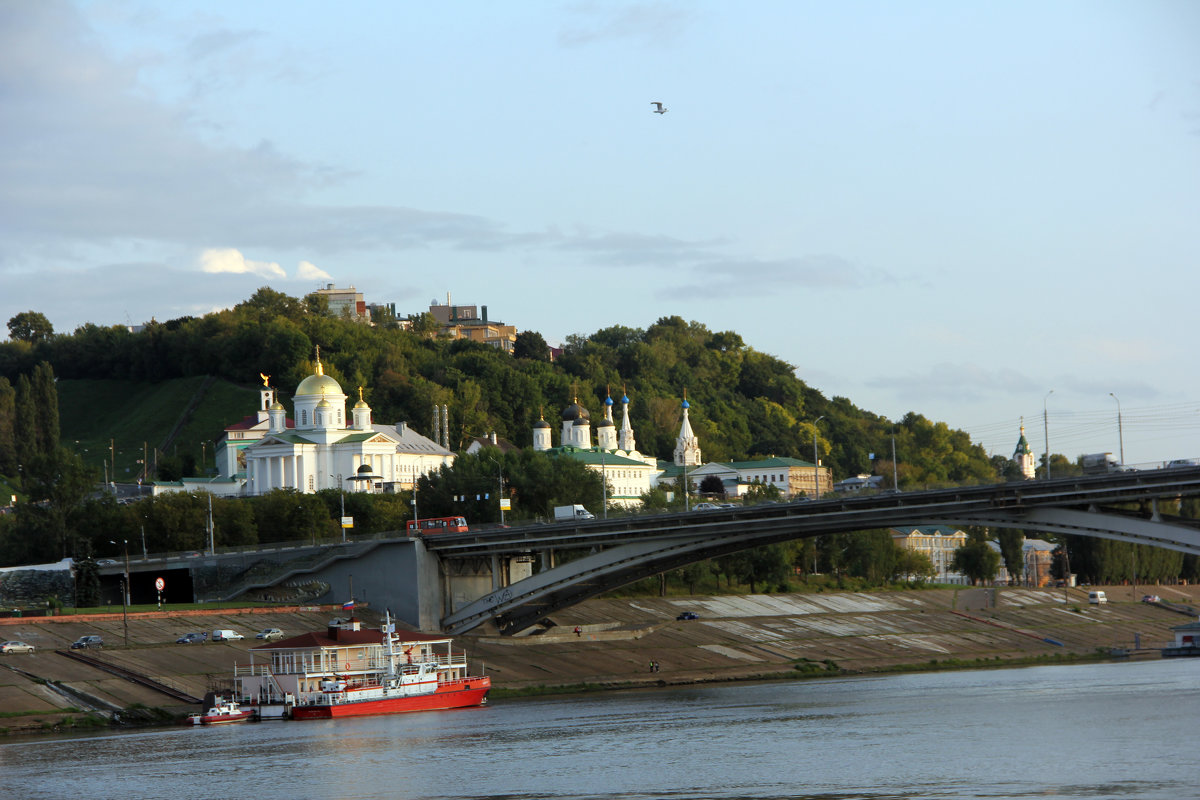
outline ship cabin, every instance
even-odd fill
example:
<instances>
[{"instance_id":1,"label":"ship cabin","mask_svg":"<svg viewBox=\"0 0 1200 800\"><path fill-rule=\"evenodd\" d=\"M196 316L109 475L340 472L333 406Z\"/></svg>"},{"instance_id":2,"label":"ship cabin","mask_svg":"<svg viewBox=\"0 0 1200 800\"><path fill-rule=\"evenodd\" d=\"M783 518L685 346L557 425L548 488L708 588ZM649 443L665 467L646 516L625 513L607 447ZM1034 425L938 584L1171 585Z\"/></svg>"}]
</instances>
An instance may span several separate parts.
<instances>
[{"instance_id":1,"label":"ship cabin","mask_svg":"<svg viewBox=\"0 0 1200 800\"><path fill-rule=\"evenodd\" d=\"M324 633L310 632L250 648L251 664L235 664L234 676L241 703L268 705L309 705L321 699L323 681L341 681L352 686L372 686L430 663L436 663L439 683L467 677L466 651L453 649L451 638L442 635L396 630L394 624L385 624L382 630L364 628L356 618L332 620Z\"/></svg>"}]
</instances>

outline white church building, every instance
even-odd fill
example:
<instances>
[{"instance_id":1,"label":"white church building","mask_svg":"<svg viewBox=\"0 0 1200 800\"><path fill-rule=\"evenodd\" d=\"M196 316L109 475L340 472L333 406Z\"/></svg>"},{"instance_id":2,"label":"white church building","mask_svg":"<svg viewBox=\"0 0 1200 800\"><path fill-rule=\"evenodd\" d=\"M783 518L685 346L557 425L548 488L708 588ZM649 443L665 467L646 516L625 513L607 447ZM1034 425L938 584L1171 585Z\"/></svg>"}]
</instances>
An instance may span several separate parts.
<instances>
[{"instance_id":1,"label":"white church building","mask_svg":"<svg viewBox=\"0 0 1200 800\"><path fill-rule=\"evenodd\" d=\"M246 495L259 495L278 489L292 489L306 494L327 488L363 492L409 490L418 477L453 463L454 453L410 429L405 423L386 425L374 424L360 386L359 399L347 413L348 398L335 378L325 375L318 355L314 374L301 381L293 397L293 428L287 427L283 405L274 399L268 407L268 428L263 436L243 449Z\"/></svg>"}]
</instances>

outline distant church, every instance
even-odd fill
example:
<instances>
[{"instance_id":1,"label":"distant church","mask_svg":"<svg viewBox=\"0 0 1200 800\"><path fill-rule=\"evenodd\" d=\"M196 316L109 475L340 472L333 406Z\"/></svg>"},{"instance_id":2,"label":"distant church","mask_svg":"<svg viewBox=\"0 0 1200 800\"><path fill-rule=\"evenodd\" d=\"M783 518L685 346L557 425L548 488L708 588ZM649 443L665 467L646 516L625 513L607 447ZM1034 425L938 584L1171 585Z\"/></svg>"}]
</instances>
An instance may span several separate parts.
<instances>
[{"instance_id":1,"label":"distant church","mask_svg":"<svg viewBox=\"0 0 1200 800\"><path fill-rule=\"evenodd\" d=\"M1035 458L1026 438L1024 425L1022 424L1020 428L1020 435L1012 458L1018 467L1022 474L1027 479L1033 479L1036 473Z\"/></svg>"},{"instance_id":2,"label":"distant church","mask_svg":"<svg viewBox=\"0 0 1200 800\"><path fill-rule=\"evenodd\" d=\"M268 377L264 375L258 412L226 428L224 437L216 444L217 477L206 479L187 479L177 482L155 484L155 492L206 490L222 496L258 495L282 488L309 494L326 488L357 492L393 492L411 489L418 478L454 463L454 452L413 430L404 422L388 425L375 423L360 386L358 400L347 413L347 396L336 379L324 373L318 348L314 373L301 381L293 397L293 418L288 418Z\"/></svg>"},{"instance_id":3,"label":"distant church","mask_svg":"<svg viewBox=\"0 0 1200 800\"><path fill-rule=\"evenodd\" d=\"M601 474L608 488L606 496L607 502L617 506L634 507L641 505L641 496L652 489L654 478L661 472L656 457L641 454L637 449L634 435L629 416L629 398L623 393L621 400L623 411L622 425L618 431L612 416L613 401L610 392L604 402L604 417L596 425L596 444L592 443L590 412L575 399L561 414L560 446L554 447L552 443L552 426L542 418L533 427L533 450L580 461L586 466Z\"/></svg>"}]
</instances>

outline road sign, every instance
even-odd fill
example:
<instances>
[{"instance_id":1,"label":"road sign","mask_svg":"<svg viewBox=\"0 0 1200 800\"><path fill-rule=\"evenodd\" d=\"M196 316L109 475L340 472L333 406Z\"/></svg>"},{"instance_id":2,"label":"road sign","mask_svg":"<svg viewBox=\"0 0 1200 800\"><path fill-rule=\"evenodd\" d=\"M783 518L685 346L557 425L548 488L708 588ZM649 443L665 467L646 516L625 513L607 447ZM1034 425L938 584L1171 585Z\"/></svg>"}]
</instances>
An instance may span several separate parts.
<instances>
[{"instance_id":1,"label":"road sign","mask_svg":"<svg viewBox=\"0 0 1200 800\"><path fill-rule=\"evenodd\" d=\"M156 590L160 592L164 590L165 586L165 582L162 577L158 577L155 581L155 586Z\"/></svg>"}]
</instances>

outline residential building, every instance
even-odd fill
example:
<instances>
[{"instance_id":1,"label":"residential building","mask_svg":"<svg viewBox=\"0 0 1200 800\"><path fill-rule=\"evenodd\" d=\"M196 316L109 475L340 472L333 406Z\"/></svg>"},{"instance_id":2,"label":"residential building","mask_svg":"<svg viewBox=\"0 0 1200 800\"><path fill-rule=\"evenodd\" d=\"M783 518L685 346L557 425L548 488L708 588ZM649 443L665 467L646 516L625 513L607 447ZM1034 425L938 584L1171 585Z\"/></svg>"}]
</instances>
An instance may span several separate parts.
<instances>
[{"instance_id":1,"label":"residential building","mask_svg":"<svg viewBox=\"0 0 1200 800\"><path fill-rule=\"evenodd\" d=\"M334 316L348 318L357 321L370 322L370 312L364 301L363 294L357 291L353 285L346 289L337 289L333 283L327 284L326 288L316 290L313 294L326 298L330 313Z\"/></svg>"},{"instance_id":2,"label":"residential building","mask_svg":"<svg viewBox=\"0 0 1200 800\"><path fill-rule=\"evenodd\" d=\"M890 532L893 541L897 546L924 554L930 559L935 570L934 582L965 585L970 583L969 579L961 573L952 570L951 565L955 551L967 543L967 536L965 532L950 526L938 525L929 526L893 527Z\"/></svg>"},{"instance_id":3,"label":"residential building","mask_svg":"<svg viewBox=\"0 0 1200 800\"><path fill-rule=\"evenodd\" d=\"M478 342L511 353L516 340L517 332L516 327L497 321L488 321L488 306L462 305L452 305L448 295L446 304L432 303L429 307L429 313L442 325L439 335L453 339L463 338Z\"/></svg>"}]
</instances>

